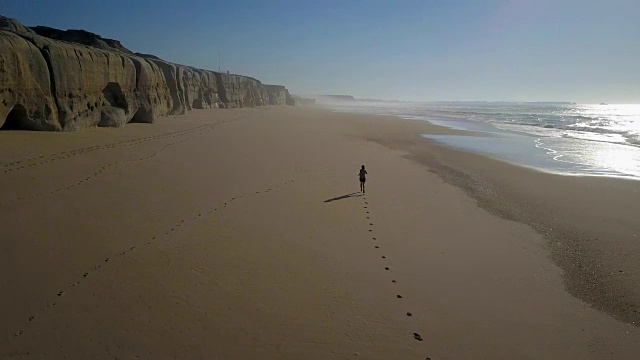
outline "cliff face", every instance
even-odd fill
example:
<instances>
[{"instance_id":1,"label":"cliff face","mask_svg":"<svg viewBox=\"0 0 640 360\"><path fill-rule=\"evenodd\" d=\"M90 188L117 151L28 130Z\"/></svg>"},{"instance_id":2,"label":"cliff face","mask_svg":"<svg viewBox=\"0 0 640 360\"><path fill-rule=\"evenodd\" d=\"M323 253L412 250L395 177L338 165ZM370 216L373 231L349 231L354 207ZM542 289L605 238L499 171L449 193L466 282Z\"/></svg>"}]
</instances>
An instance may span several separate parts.
<instances>
[{"instance_id":1,"label":"cliff face","mask_svg":"<svg viewBox=\"0 0 640 360\"><path fill-rule=\"evenodd\" d=\"M225 107L261 106L266 104L267 94L266 87L257 80L252 78L237 75L220 73L215 73L216 78L221 87L220 96Z\"/></svg>"},{"instance_id":2,"label":"cliff face","mask_svg":"<svg viewBox=\"0 0 640 360\"><path fill-rule=\"evenodd\" d=\"M268 98L268 103L273 105L274 104L279 104L286 103L286 96L287 98L286 89L284 86L276 85L266 85L267 94Z\"/></svg>"},{"instance_id":3,"label":"cliff face","mask_svg":"<svg viewBox=\"0 0 640 360\"><path fill-rule=\"evenodd\" d=\"M58 118L57 107L52 97L50 74L47 63L36 46L16 34L0 30L0 119L4 128L19 128L35 130L61 130ZM7 125L5 119L11 115L11 120Z\"/></svg>"},{"instance_id":4,"label":"cliff face","mask_svg":"<svg viewBox=\"0 0 640 360\"><path fill-rule=\"evenodd\" d=\"M219 73L167 62L151 55L134 54L119 43L82 30L63 31L44 27L27 28L15 20L0 16L0 127L4 129L57 130L71 131L94 126L122 126L129 122L153 122L157 117L172 114L183 114L192 109L198 109L290 104L288 92L283 86L264 85L256 79L238 75Z\"/></svg>"}]
</instances>

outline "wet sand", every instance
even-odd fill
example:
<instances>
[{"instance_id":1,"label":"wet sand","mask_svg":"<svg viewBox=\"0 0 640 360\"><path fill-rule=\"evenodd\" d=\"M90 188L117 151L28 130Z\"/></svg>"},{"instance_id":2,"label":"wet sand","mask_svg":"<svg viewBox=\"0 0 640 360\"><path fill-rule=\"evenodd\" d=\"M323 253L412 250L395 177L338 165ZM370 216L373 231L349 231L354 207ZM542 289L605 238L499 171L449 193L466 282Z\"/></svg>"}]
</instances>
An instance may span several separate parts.
<instances>
[{"instance_id":1,"label":"wet sand","mask_svg":"<svg viewBox=\"0 0 640 360\"><path fill-rule=\"evenodd\" d=\"M638 307L638 248L631 235L638 234L638 184L616 180L567 178L534 172L479 156L448 149L418 138L418 133L450 131L421 122L382 117L331 113L322 109L273 107L260 109L194 111L187 116L163 118L155 124L131 124L122 129L95 129L77 133L0 132L0 293L0 358L32 359L73 358L111 359L115 358L408 359L528 359L635 359L640 351L640 329L632 323ZM358 194L358 168L364 163L369 173L366 195ZM612 268L623 272L606 275Z\"/></svg>"}]
</instances>

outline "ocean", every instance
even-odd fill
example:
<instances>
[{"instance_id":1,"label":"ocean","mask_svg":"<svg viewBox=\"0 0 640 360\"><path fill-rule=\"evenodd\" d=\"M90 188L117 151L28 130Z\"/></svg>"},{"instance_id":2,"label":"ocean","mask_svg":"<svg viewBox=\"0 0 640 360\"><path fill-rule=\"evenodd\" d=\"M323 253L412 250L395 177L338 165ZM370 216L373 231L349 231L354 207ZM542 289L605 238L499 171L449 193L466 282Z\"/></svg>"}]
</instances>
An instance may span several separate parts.
<instances>
[{"instance_id":1,"label":"ocean","mask_svg":"<svg viewBox=\"0 0 640 360\"><path fill-rule=\"evenodd\" d=\"M336 111L398 116L402 118L428 121L434 124L457 129L474 131L478 136L441 135L422 135L431 140L449 146L486 155L516 164L549 172L567 175L622 177L640 179L640 104L586 104L564 103L464 102L436 102L422 103L357 101L357 102L330 104Z\"/></svg>"}]
</instances>

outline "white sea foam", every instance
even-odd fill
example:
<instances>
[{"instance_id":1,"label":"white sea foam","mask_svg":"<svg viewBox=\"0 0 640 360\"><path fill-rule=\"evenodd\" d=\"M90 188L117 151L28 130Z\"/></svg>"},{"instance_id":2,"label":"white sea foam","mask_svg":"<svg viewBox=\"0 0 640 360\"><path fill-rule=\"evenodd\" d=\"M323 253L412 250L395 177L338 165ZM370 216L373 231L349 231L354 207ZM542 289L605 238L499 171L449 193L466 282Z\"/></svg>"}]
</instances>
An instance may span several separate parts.
<instances>
[{"instance_id":1,"label":"white sea foam","mask_svg":"<svg viewBox=\"0 0 640 360\"><path fill-rule=\"evenodd\" d=\"M395 115L405 118L423 120L449 127L491 133L495 135L492 141L484 141L473 137L441 136L429 138L446 144L488 154L527 166L533 166L544 170L575 175L596 175L619 176L640 178L640 105L584 105L565 103L503 103L469 102L405 103L366 103L354 102L338 105L335 110L350 112L385 115Z\"/></svg>"}]
</instances>

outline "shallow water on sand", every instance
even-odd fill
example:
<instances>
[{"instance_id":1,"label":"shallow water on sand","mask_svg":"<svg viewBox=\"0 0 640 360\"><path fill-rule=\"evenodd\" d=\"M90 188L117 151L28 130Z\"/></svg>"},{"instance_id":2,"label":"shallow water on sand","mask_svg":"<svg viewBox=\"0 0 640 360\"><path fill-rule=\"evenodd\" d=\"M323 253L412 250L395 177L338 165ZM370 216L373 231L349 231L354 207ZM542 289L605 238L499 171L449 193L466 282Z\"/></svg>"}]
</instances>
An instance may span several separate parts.
<instances>
[{"instance_id":1,"label":"shallow water on sand","mask_svg":"<svg viewBox=\"0 0 640 360\"><path fill-rule=\"evenodd\" d=\"M330 105L338 111L397 116L410 119L423 120L446 127L483 133L483 136L437 135L424 134L425 138L450 146L469 151L481 153L520 165L545 171L568 175L612 176L640 179L640 105L583 105L568 103L497 103L475 102L402 103L382 102L355 102Z\"/></svg>"}]
</instances>

